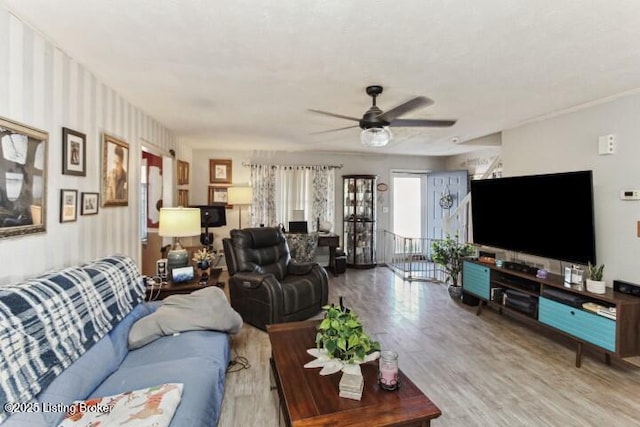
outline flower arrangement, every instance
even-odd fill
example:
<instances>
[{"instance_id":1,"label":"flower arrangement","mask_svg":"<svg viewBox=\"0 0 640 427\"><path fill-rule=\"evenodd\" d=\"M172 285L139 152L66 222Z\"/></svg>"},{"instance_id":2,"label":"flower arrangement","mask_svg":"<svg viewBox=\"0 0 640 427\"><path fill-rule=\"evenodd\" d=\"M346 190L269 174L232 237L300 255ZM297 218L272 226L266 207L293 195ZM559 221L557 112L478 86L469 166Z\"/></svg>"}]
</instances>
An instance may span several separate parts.
<instances>
[{"instance_id":1,"label":"flower arrangement","mask_svg":"<svg viewBox=\"0 0 640 427\"><path fill-rule=\"evenodd\" d=\"M213 256L206 248L202 248L194 253L193 259L191 260L195 262L199 265L205 265L211 264L213 260Z\"/></svg>"}]
</instances>

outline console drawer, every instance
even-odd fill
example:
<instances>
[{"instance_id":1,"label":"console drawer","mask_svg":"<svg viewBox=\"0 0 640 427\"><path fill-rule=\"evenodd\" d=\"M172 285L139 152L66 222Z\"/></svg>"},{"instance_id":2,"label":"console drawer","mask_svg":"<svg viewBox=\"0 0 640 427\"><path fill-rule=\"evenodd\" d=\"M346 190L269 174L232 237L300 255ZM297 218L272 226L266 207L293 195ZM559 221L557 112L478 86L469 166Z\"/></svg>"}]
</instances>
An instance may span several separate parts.
<instances>
[{"instance_id":1,"label":"console drawer","mask_svg":"<svg viewBox=\"0 0 640 427\"><path fill-rule=\"evenodd\" d=\"M486 300L490 300L490 268L479 264L463 261L463 290Z\"/></svg>"},{"instance_id":2,"label":"console drawer","mask_svg":"<svg viewBox=\"0 0 640 427\"><path fill-rule=\"evenodd\" d=\"M543 323L588 342L603 348L612 352L616 352L616 345L615 341L616 331L616 321L594 314L542 297L539 297L539 311L538 320Z\"/></svg>"}]
</instances>

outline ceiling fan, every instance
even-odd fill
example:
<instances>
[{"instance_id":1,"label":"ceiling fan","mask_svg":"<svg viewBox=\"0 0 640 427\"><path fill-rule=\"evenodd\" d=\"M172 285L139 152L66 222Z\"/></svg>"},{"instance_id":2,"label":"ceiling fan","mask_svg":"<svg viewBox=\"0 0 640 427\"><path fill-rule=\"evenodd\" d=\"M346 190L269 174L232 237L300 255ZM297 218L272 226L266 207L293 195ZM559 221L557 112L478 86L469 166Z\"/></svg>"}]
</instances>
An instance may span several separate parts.
<instances>
[{"instance_id":1,"label":"ceiling fan","mask_svg":"<svg viewBox=\"0 0 640 427\"><path fill-rule=\"evenodd\" d=\"M416 109L428 106L434 103L434 101L424 96L418 96L385 112L376 106L376 97L383 92L383 87L376 85L366 87L366 94L371 96L373 101L371 106L364 114L362 118L358 118L312 109L308 110L312 112L358 122L358 125L354 125L320 132L317 133L324 133L359 127L363 130L361 134L361 141L364 146L379 147L386 145L392 139L392 134L389 127L449 127L455 124L456 120L409 119L400 119L399 117Z\"/></svg>"}]
</instances>

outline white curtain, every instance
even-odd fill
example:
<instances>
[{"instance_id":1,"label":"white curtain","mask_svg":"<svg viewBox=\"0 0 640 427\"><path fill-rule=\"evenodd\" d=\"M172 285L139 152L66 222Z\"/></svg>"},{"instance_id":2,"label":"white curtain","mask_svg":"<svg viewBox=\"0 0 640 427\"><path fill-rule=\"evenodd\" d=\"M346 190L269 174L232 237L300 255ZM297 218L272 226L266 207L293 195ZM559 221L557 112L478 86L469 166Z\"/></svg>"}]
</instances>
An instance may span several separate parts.
<instances>
[{"instance_id":1,"label":"white curtain","mask_svg":"<svg viewBox=\"0 0 640 427\"><path fill-rule=\"evenodd\" d=\"M251 165L250 183L253 189L253 198L251 208L251 226L257 226L261 224L268 226L274 226L278 224L276 213L275 201L276 187L276 171L275 167L268 165Z\"/></svg>"},{"instance_id":2,"label":"white curtain","mask_svg":"<svg viewBox=\"0 0 640 427\"><path fill-rule=\"evenodd\" d=\"M294 210L303 210L305 214L305 219L309 224L309 231L315 230L317 221L327 221L333 224L335 213L335 166L294 166L272 165L251 165L251 184L253 188L252 222L254 226L261 224L273 226L282 223L286 228Z\"/></svg>"}]
</instances>

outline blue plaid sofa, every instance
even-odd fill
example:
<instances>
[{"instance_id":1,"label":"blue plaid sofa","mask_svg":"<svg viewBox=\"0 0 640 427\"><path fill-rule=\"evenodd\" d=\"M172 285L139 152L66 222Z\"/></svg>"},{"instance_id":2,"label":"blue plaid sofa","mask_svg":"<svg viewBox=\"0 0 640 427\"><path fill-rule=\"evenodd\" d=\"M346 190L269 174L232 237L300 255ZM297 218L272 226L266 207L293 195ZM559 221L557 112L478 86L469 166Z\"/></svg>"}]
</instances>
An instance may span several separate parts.
<instances>
[{"instance_id":1,"label":"blue plaid sofa","mask_svg":"<svg viewBox=\"0 0 640 427\"><path fill-rule=\"evenodd\" d=\"M115 255L83 265L50 273L19 283L0 287L0 404L0 422L1 426L58 426L65 413L38 409L62 407L75 401L127 392L166 383L184 383L181 400L171 422L170 426L216 426L224 392L225 373L230 359L230 345L227 333L214 331L190 331L162 337L136 350L128 350L129 330L136 321L154 312L160 303L144 303L145 288L143 280L133 260L129 256ZM25 403L21 411L12 410L6 403Z\"/></svg>"}]
</instances>

